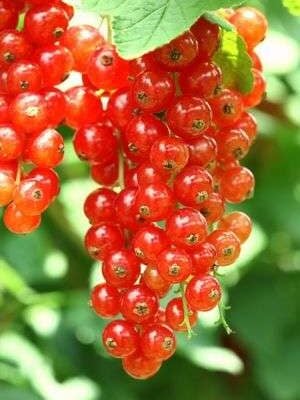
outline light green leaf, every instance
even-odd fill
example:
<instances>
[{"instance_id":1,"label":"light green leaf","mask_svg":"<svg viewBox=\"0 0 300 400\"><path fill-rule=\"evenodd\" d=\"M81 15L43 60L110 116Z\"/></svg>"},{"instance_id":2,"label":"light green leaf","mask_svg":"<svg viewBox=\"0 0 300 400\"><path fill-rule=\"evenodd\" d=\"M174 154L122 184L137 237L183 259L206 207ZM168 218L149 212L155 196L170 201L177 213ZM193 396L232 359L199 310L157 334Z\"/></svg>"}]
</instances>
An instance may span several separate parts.
<instances>
[{"instance_id":1,"label":"light green leaf","mask_svg":"<svg viewBox=\"0 0 300 400\"><path fill-rule=\"evenodd\" d=\"M251 71L252 63L250 58L247 52L245 43L241 37L234 31L223 31L221 43L214 57L214 61L222 68L224 85L238 90L243 93L247 93L251 91L253 84L253 76Z\"/></svg>"},{"instance_id":2,"label":"light green leaf","mask_svg":"<svg viewBox=\"0 0 300 400\"><path fill-rule=\"evenodd\" d=\"M296 16L300 16L300 0L282 0L283 4L288 10L290 13Z\"/></svg>"},{"instance_id":3,"label":"light green leaf","mask_svg":"<svg viewBox=\"0 0 300 400\"><path fill-rule=\"evenodd\" d=\"M225 30L230 31L234 30L234 29L233 25L228 22L227 20L218 13L217 12L213 12L209 11L211 12L205 12L204 14L204 18L209 21L213 23L218 25Z\"/></svg>"},{"instance_id":4,"label":"light green leaf","mask_svg":"<svg viewBox=\"0 0 300 400\"><path fill-rule=\"evenodd\" d=\"M100 0L96 1L92 0L82 0L82 4L85 9L92 9L102 14L108 14L112 16L112 22L113 40L117 47L120 54L126 59L131 59L142 55L169 42L190 28L193 23L202 15L206 12L214 11L223 8L235 6L241 4L242 0L150 0L146 2L143 0Z\"/></svg>"}]
</instances>

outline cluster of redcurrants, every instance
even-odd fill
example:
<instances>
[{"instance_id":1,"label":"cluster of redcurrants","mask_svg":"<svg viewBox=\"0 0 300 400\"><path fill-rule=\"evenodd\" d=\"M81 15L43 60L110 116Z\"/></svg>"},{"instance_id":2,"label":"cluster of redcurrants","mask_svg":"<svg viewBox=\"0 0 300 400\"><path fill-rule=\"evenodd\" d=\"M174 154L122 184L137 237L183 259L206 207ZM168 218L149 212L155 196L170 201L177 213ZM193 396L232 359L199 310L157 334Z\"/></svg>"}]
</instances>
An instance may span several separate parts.
<instances>
[{"instance_id":1,"label":"cluster of redcurrants","mask_svg":"<svg viewBox=\"0 0 300 400\"><path fill-rule=\"evenodd\" d=\"M266 18L255 9L245 7L235 10L226 10L224 14L244 39L253 63L254 86L251 92L245 95L223 85L221 69L212 61L220 39L219 27L201 18L186 32L168 44L140 58L127 62L119 57L108 43L91 54L84 78L85 84L104 91L103 96L109 98L100 123L79 126L74 137L74 147L79 157L90 163L92 176L102 187L92 192L86 199L84 210L91 226L85 237L85 245L91 257L102 262L102 272L105 282L94 287L91 297L91 305L97 314L105 318L121 317L107 324L103 332L103 345L110 355L122 359L123 367L128 374L136 378L147 378L156 373L164 360L172 356L176 347L175 331L187 331L190 335L197 320L197 313L210 310L219 305L220 311L221 287L214 273L216 268L230 265L238 258L242 243L250 236L252 225L250 218L242 212L224 213L226 203L240 203L252 195L254 188L254 177L250 170L240 165L240 161L247 153L257 133L256 119L247 111L261 102L265 91L261 62L253 48L265 37L267 26ZM175 286L182 295L170 300L170 289ZM159 300L167 296L166 305L164 309L159 307Z\"/></svg>"},{"instance_id":2,"label":"cluster of redcurrants","mask_svg":"<svg viewBox=\"0 0 300 400\"><path fill-rule=\"evenodd\" d=\"M14 233L22 234L32 232L40 225L41 215L58 195L60 183L57 173L53 169L63 160L64 140L55 128L65 119L67 105L64 94L54 86L62 82L72 69L74 64L71 52L59 42L73 15L73 8L59 0L50 1L32 0L28 1L16 0L0 0L0 207L7 206L3 215L4 225Z\"/></svg>"}]
</instances>

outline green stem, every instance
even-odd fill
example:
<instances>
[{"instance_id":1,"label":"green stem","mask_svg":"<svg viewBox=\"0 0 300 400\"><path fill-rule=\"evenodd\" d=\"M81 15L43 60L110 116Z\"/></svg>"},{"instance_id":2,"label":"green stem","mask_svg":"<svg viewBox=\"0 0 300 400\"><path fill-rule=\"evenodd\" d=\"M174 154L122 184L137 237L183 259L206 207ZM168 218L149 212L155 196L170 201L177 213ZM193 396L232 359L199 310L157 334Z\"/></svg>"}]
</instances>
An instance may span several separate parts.
<instances>
[{"instance_id":1,"label":"green stem","mask_svg":"<svg viewBox=\"0 0 300 400\"><path fill-rule=\"evenodd\" d=\"M122 190L123 190L125 186L124 177L124 162L125 164L124 157L122 147L123 146L120 146L119 155L119 164L118 169L119 167L118 178L118 183L121 191Z\"/></svg>"},{"instance_id":2,"label":"green stem","mask_svg":"<svg viewBox=\"0 0 300 400\"><path fill-rule=\"evenodd\" d=\"M225 314L227 309L229 309L229 307L226 307L221 300L218 305L219 315L219 322L224 328L228 336L229 335L235 332L231 329L231 328L226 320Z\"/></svg>"},{"instance_id":3,"label":"green stem","mask_svg":"<svg viewBox=\"0 0 300 400\"><path fill-rule=\"evenodd\" d=\"M112 43L112 32L111 19L109 15L104 15L106 16L102 16L104 17L102 18L106 20L107 30L107 41L108 43Z\"/></svg>"},{"instance_id":4,"label":"green stem","mask_svg":"<svg viewBox=\"0 0 300 400\"><path fill-rule=\"evenodd\" d=\"M184 283L180 283L180 288L183 306L184 316L184 321L183 319L182 326L183 324L186 326L187 332L187 337L190 339L194 334L194 333L191 326L189 316L189 310L185 294L185 285Z\"/></svg>"}]
</instances>

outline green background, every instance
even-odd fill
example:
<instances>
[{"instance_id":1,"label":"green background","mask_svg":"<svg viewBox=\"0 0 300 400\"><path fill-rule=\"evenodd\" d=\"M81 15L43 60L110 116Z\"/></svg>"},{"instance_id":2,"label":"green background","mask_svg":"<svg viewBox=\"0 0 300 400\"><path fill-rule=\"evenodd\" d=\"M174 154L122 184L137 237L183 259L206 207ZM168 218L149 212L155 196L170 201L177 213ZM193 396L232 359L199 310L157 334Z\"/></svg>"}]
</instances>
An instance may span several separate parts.
<instances>
[{"instance_id":1,"label":"green background","mask_svg":"<svg viewBox=\"0 0 300 400\"><path fill-rule=\"evenodd\" d=\"M66 162L59 172L64 182L60 198L45 215L41 228L31 236L17 237L0 228L0 399L5 400L112 400L163 399L225 400L229 399L258 400L300 400L300 121L300 19L289 15L279 0L250 3L261 8L266 14L270 23L269 40L263 51L268 81L268 97L256 113L260 126L260 135L246 161L255 174L257 180L255 197L241 206L255 221L254 233L244 248L240 261L228 270L222 280L231 309L228 313L228 319L236 334L227 337L221 327L216 327L214 314L200 316L198 335L188 342L185 337L178 337L179 347L176 355L164 365L157 376L148 381L135 381L124 374L118 361L108 358L101 347L99 338L103 322L92 313L88 306L88 290L99 278L99 266L93 264L84 251L81 238L87 225L81 210L84 197L94 187L89 179L86 167L78 162L72 152L69 133L65 132L67 143Z\"/></svg>"}]
</instances>

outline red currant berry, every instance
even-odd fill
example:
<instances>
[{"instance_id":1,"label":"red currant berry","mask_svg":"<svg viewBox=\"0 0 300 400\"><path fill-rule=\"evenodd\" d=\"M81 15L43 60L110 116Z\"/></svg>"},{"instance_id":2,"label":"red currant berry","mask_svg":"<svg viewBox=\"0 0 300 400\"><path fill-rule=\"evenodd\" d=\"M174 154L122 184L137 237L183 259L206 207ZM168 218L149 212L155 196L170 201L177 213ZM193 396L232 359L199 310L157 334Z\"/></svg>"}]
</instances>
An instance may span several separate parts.
<instances>
[{"instance_id":1,"label":"red currant berry","mask_svg":"<svg viewBox=\"0 0 300 400\"><path fill-rule=\"evenodd\" d=\"M146 186L142 186L137 190L135 202L136 209L138 214L144 219L151 222L158 221L165 219L170 216L174 208L175 204L175 200L172 192L166 184L162 182L158 182Z\"/></svg>"},{"instance_id":2,"label":"red currant berry","mask_svg":"<svg viewBox=\"0 0 300 400\"><path fill-rule=\"evenodd\" d=\"M0 125L0 162L5 161L10 161L19 158L22 154L24 142L24 139L22 134L14 129L12 126L7 124L8 125Z\"/></svg>"},{"instance_id":3,"label":"red currant berry","mask_svg":"<svg viewBox=\"0 0 300 400\"><path fill-rule=\"evenodd\" d=\"M198 54L198 43L195 37L191 32L187 31L169 43L158 49L154 52L156 60L165 68L170 71L178 71L183 69L191 64L196 58Z\"/></svg>"},{"instance_id":4,"label":"red currant berry","mask_svg":"<svg viewBox=\"0 0 300 400\"><path fill-rule=\"evenodd\" d=\"M144 354L140 351L138 351L123 359L122 360L122 364L125 372L133 378L138 379L146 379L151 377L156 374L159 370L161 366L161 361L153 358L150 359L144 356Z\"/></svg>"},{"instance_id":5,"label":"red currant berry","mask_svg":"<svg viewBox=\"0 0 300 400\"><path fill-rule=\"evenodd\" d=\"M58 195L60 191L60 183L58 175L53 169L47 168L33 168L26 177L26 179L31 179L39 181L43 183L48 189L50 193L51 199L53 199L58 196Z\"/></svg>"},{"instance_id":6,"label":"red currant berry","mask_svg":"<svg viewBox=\"0 0 300 400\"><path fill-rule=\"evenodd\" d=\"M105 283L99 284L94 287L91 293L91 306L96 313L103 318L111 318L117 315L120 311L120 296L117 289Z\"/></svg>"},{"instance_id":7,"label":"red currant berry","mask_svg":"<svg viewBox=\"0 0 300 400\"><path fill-rule=\"evenodd\" d=\"M17 173L19 165L18 160L14 160L10 161L0 161L0 172L11 176L15 181Z\"/></svg>"},{"instance_id":8,"label":"red currant berry","mask_svg":"<svg viewBox=\"0 0 300 400\"><path fill-rule=\"evenodd\" d=\"M207 168L213 164L216 159L217 155L217 144L214 138L209 136L203 135L189 142L189 163L192 165L198 165L202 167L206 167Z\"/></svg>"},{"instance_id":9,"label":"red currant berry","mask_svg":"<svg viewBox=\"0 0 300 400\"><path fill-rule=\"evenodd\" d=\"M66 29L68 25L68 16L64 10L64 9L58 6L49 4L46 4L33 7L26 13L24 23L24 31L26 35L32 43L39 46L46 45L53 43L60 39Z\"/></svg>"},{"instance_id":10,"label":"red currant berry","mask_svg":"<svg viewBox=\"0 0 300 400\"><path fill-rule=\"evenodd\" d=\"M132 246L135 253L137 257L141 258L145 263L149 262L156 261L158 254L162 251L169 245L169 241L164 231L161 229L154 226L148 226L141 229L137 232L133 238L132 242Z\"/></svg>"},{"instance_id":11,"label":"red currant berry","mask_svg":"<svg viewBox=\"0 0 300 400\"><path fill-rule=\"evenodd\" d=\"M185 281L190 275L192 271L192 261L190 257L186 251L182 249L173 247L169 247L159 254L157 258L157 268L159 273L166 282L173 283L177 283Z\"/></svg>"},{"instance_id":12,"label":"red currant berry","mask_svg":"<svg viewBox=\"0 0 300 400\"><path fill-rule=\"evenodd\" d=\"M140 217L136 210L135 202L136 192L136 188L131 187L127 187L120 192L115 202L115 206L117 218L118 222L124 227L132 231L137 231L144 224L144 220Z\"/></svg>"},{"instance_id":13,"label":"red currant berry","mask_svg":"<svg viewBox=\"0 0 300 400\"><path fill-rule=\"evenodd\" d=\"M109 284L113 286L121 289L125 288L129 288L135 283L139 276L140 272L140 263L133 252L130 250L124 249L120 249L122 250L115 251L109 254L104 260L102 267L103 276Z\"/></svg>"},{"instance_id":14,"label":"red currant berry","mask_svg":"<svg viewBox=\"0 0 300 400\"><path fill-rule=\"evenodd\" d=\"M218 229L210 234L207 239L208 242L212 244L215 248L217 252L217 257L216 264L222 266L227 266L231 264L236 261L240 253L240 242L237 236L231 231Z\"/></svg>"},{"instance_id":15,"label":"red currant berry","mask_svg":"<svg viewBox=\"0 0 300 400\"><path fill-rule=\"evenodd\" d=\"M7 229L16 234L26 234L31 233L36 230L39 226L41 222L41 215L24 215L17 207L14 203L10 203L5 210L3 216L3 222Z\"/></svg>"},{"instance_id":16,"label":"red currant berry","mask_svg":"<svg viewBox=\"0 0 300 400\"><path fill-rule=\"evenodd\" d=\"M109 189L105 188L99 188L90 193L86 199L84 205L84 212L89 221L91 225L96 225L102 222L109 221L115 221L116 219L115 205L114 204L117 194L113 191Z\"/></svg>"},{"instance_id":17,"label":"red currant berry","mask_svg":"<svg viewBox=\"0 0 300 400\"><path fill-rule=\"evenodd\" d=\"M234 128L238 129L242 129L247 135L251 144L255 139L257 134L257 122L255 118L252 114L245 112L244 112L239 120L234 124Z\"/></svg>"},{"instance_id":18,"label":"red currant berry","mask_svg":"<svg viewBox=\"0 0 300 400\"><path fill-rule=\"evenodd\" d=\"M130 80L134 80L138 75L146 71L151 71L155 70L159 68L152 52L150 52L140 57L130 60L129 67L129 78Z\"/></svg>"},{"instance_id":19,"label":"red currant berry","mask_svg":"<svg viewBox=\"0 0 300 400\"><path fill-rule=\"evenodd\" d=\"M11 64L20 60L25 59L29 57L32 50L23 33L16 30L5 30L0 33L0 68L7 68Z\"/></svg>"},{"instance_id":20,"label":"red currant berry","mask_svg":"<svg viewBox=\"0 0 300 400\"><path fill-rule=\"evenodd\" d=\"M208 103L203 99L199 97L188 96L186 95L177 98L174 104L170 108L167 113L167 120L171 130L177 135L189 139L200 136L202 134L210 127L212 119L211 109Z\"/></svg>"},{"instance_id":21,"label":"red currant berry","mask_svg":"<svg viewBox=\"0 0 300 400\"><path fill-rule=\"evenodd\" d=\"M154 142L151 148L150 153L150 161L153 166L163 175L176 174L185 167L188 162L189 158L189 154L188 147L182 139L173 137L164 137Z\"/></svg>"},{"instance_id":22,"label":"red currant berry","mask_svg":"<svg viewBox=\"0 0 300 400\"><path fill-rule=\"evenodd\" d=\"M205 218L201 214L201 213L191 208L184 208L177 211L167 220L166 227L166 234L176 246L182 247L188 250L196 249L205 239L207 235L207 224Z\"/></svg>"},{"instance_id":23,"label":"red currant berry","mask_svg":"<svg viewBox=\"0 0 300 400\"><path fill-rule=\"evenodd\" d=\"M259 104L260 104L264 97L266 90L266 81L264 77L260 71L253 68L252 70L254 78L253 88L252 88L251 92L245 95L243 95L243 101L245 108L251 108L255 107Z\"/></svg>"},{"instance_id":24,"label":"red currant berry","mask_svg":"<svg viewBox=\"0 0 300 400\"><path fill-rule=\"evenodd\" d=\"M212 62L204 62L193 65L182 73L180 74L179 79L179 83L182 90L185 94L189 94L200 97L209 98L217 95L220 91L221 86L222 82L222 73L220 69L217 65Z\"/></svg>"},{"instance_id":25,"label":"red currant berry","mask_svg":"<svg viewBox=\"0 0 300 400\"><path fill-rule=\"evenodd\" d=\"M150 289L156 293L158 297L163 297L166 295L170 288L170 283L163 279L161 275L159 273L156 267L149 265L145 270L142 277L142 282Z\"/></svg>"},{"instance_id":26,"label":"red currant berry","mask_svg":"<svg viewBox=\"0 0 300 400\"><path fill-rule=\"evenodd\" d=\"M192 260L193 268L193 272L192 270L193 275L202 276L207 275L215 264L217 257L217 253L215 248L212 244L207 242L203 242L197 249L190 254Z\"/></svg>"},{"instance_id":27,"label":"red currant berry","mask_svg":"<svg viewBox=\"0 0 300 400\"><path fill-rule=\"evenodd\" d=\"M118 168L119 162L117 157L114 157L114 159L104 164L102 163L96 163L92 164L91 169L91 176L94 181L101 185L109 186L113 186L116 182L118 178Z\"/></svg>"},{"instance_id":28,"label":"red currant berry","mask_svg":"<svg viewBox=\"0 0 300 400\"><path fill-rule=\"evenodd\" d=\"M118 358L122 358L127 357L132 354L137 350L139 343L139 338L138 334L135 330L133 324L125 320L116 320L109 323L104 329L102 335L102 341L105 348L108 353L112 356Z\"/></svg>"},{"instance_id":29,"label":"red currant berry","mask_svg":"<svg viewBox=\"0 0 300 400\"><path fill-rule=\"evenodd\" d=\"M13 63L8 70L7 77L7 90L9 94L14 95L27 91L38 91L41 89L43 77L42 74L41 69L38 64L27 61L18 61L20 62Z\"/></svg>"},{"instance_id":30,"label":"red currant berry","mask_svg":"<svg viewBox=\"0 0 300 400\"><path fill-rule=\"evenodd\" d=\"M186 288L185 296L188 303L192 309L199 311L208 311L212 309L219 303L221 296L221 288L219 283L213 276L208 275L203 277L194 277L188 284Z\"/></svg>"},{"instance_id":31,"label":"red currant berry","mask_svg":"<svg viewBox=\"0 0 300 400\"><path fill-rule=\"evenodd\" d=\"M236 234L241 243L244 243L249 237L251 233L252 229L252 222L248 215L240 211L236 211L226 215L222 218L217 227L222 230L227 230L231 231Z\"/></svg>"},{"instance_id":32,"label":"red currant berry","mask_svg":"<svg viewBox=\"0 0 300 400\"><path fill-rule=\"evenodd\" d=\"M54 128L58 126L64 119L66 114L66 99L64 93L58 89L53 87L51 88L46 88L40 92L44 97L46 103L48 118L48 126Z\"/></svg>"},{"instance_id":33,"label":"red currant berry","mask_svg":"<svg viewBox=\"0 0 300 400\"><path fill-rule=\"evenodd\" d=\"M77 128L82 126L86 124L93 124L99 121L103 115L102 105L100 99L96 96L92 90L86 87L81 86L70 88L66 93L67 104L66 113L66 123L72 127Z\"/></svg>"},{"instance_id":34,"label":"red currant berry","mask_svg":"<svg viewBox=\"0 0 300 400\"><path fill-rule=\"evenodd\" d=\"M238 121L242 114L243 110L243 104L242 97L238 93L228 89L224 89L219 95L209 100L213 115L213 119L217 126L221 128L231 125Z\"/></svg>"},{"instance_id":35,"label":"red currant berry","mask_svg":"<svg viewBox=\"0 0 300 400\"><path fill-rule=\"evenodd\" d=\"M260 71L261 73L263 70L263 66L262 61L258 55L254 50L248 52L249 56L251 57L252 63L253 68L254 68Z\"/></svg>"},{"instance_id":36,"label":"red currant berry","mask_svg":"<svg viewBox=\"0 0 300 400\"><path fill-rule=\"evenodd\" d=\"M176 348L176 339L174 334L170 327L157 323L147 326L141 336L140 343L140 347L144 355L149 358L153 358L159 360L166 360L170 358L175 352Z\"/></svg>"},{"instance_id":37,"label":"red currant berry","mask_svg":"<svg viewBox=\"0 0 300 400\"><path fill-rule=\"evenodd\" d=\"M6 123L9 122L9 112L8 114L10 99L8 96L9 95L1 94L0 95L0 124Z\"/></svg>"},{"instance_id":38,"label":"red currant berry","mask_svg":"<svg viewBox=\"0 0 300 400\"><path fill-rule=\"evenodd\" d=\"M250 50L251 49L261 42L265 37L268 26L268 23L265 16L258 10L254 8L250 7L239 7L234 13L229 20L236 28L239 34L243 37L247 44Z\"/></svg>"},{"instance_id":39,"label":"red currant berry","mask_svg":"<svg viewBox=\"0 0 300 400\"><path fill-rule=\"evenodd\" d=\"M202 203L199 207L199 209L201 213L205 218L208 224L211 224L221 219L223 215L225 210L225 206L224 201L221 195L218 193L213 192L209 196L207 200Z\"/></svg>"},{"instance_id":40,"label":"red currant berry","mask_svg":"<svg viewBox=\"0 0 300 400\"><path fill-rule=\"evenodd\" d=\"M5 29L13 29L16 27L18 20L18 9L15 4L11 3L11 1L9 0L1 0L0 3L0 31L4 30Z\"/></svg>"},{"instance_id":41,"label":"red currant berry","mask_svg":"<svg viewBox=\"0 0 300 400\"><path fill-rule=\"evenodd\" d=\"M151 164L147 163L142 163L139 167L136 172L137 183L138 187L144 185L145 186L158 183L162 183L163 182L163 178L160 174Z\"/></svg>"},{"instance_id":42,"label":"red currant berry","mask_svg":"<svg viewBox=\"0 0 300 400\"><path fill-rule=\"evenodd\" d=\"M195 36L198 42L199 52L199 57L205 60L210 58L216 50L218 46L219 40L219 35L220 31L219 26L208 21L202 17L197 20L197 22L192 26L191 31Z\"/></svg>"},{"instance_id":43,"label":"red currant berry","mask_svg":"<svg viewBox=\"0 0 300 400\"><path fill-rule=\"evenodd\" d=\"M1 171L0 174L0 207L3 207L9 204L13 199L15 188L16 187L14 178L12 176Z\"/></svg>"},{"instance_id":44,"label":"red currant berry","mask_svg":"<svg viewBox=\"0 0 300 400\"><path fill-rule=\"evenodd\" d=\"M69 49L72 53L75 63L74 67L77 71L84 72L86 71L89 60L95 50L103 44L104 40L99 31L99 30L89 25L78 25L69 27L61 39L61 44Z\"/></svg>"},{"instance_id":45,"label":"red currant berry","mask_svg":"<svg viewBox=\"0 0 300 400\"><path fill-rule=\"evenodd\" d=\"M125 87L120 89L116 91L110 96L107 108L108 116L116 127L120 129L124 129L132 118L138 113L131 99L131 93L129 88Z\"/></svg>"},{"instance_id":46,"label":"red currant berry","mask_svg":"<svg viewBox=\"0 0 300 400\"><path fill-rule=\"evenodd\" d=\"M124 293L121 299L121 312L124 318L136 323L141 323L146 321L152 318L156 313L158 309L158 301L157 297L154 292L145 286L139 285L133 286Z\"/></svg>"},{"instance_id":47,"label":"red currant berry","mask_svg":"<svg viewBox=\"0 0 300 400\"><path fill-rule=\"evenodd\" d=\"M100 89L106 90L110 91L127 85L128 83L129 66L129 62L121 58L117 53L115 47L109 44L106 44L94 52L94 53L90 58L87 67L87 74L90 80L94 86Z\"/></svg>"},{"instance_id":48,"label":"red currant berry","mask_svg":"<svg viewBox=\"0 0 300 400\"><path fill-rule=\"evenodd\" d=\"M186 332L187 328L184 322L184 312L182 300L181 298L174 298L167 304L165 312L167 325L168 324L173 330L177 331ZM197 322L197 315L195 311L189 308L188 312L189 320L191 327L195 326Z\"/></svg>"},{"instance_id":49,"label":"red currant berry","mask_svg":"<svg viewBox=\"0 0 300 400\"><path fill-rule=\"evenodd\" d=\"M155 71L146 71L136 77L135 81L132 87L132 98L135 105L139 108L145 111L150 112L156 112L161 111L167 108L174 97L175 93L175 85L172 77L168 73L160 71Z\"/></svg>"},{"instance_id":50,"label":"red currant berry","mask_svg":"<svg viewBox=\"0 0 300 400\"><path fill-rule=\"evenodd\" d=\"M242 129L232 128L226 128L228 129L223 129L219 131L218 135L216 136L218 148L218 159L224 162L236 159L239 160L245 157L249 150L250 146L250 142L248 137L246 133Z\"/></svg>"},{"instance_id":51,"label":"red currant berry","mask_svg":"<svg viewBox=\"0 0 300 400\"><path fill-rule=\"evenodd\" d=\"M210 173L203 168L199 166L195 165L196 166L191 165L184 168L177 176L174 182L174 193L178 201L184 205L194 207L196 207L203 202L208 199L210 194L213 190L213 182Z\"/></svg>"},{"instance_id":52,"label":"red currant berry","mask_svg":"<svg viewBox=\"0 0 300 400\"><path fill-rule=\"evenodd\" d=\"M226 201L233 203L239 203L249 198L253 195L254 190L255 180L253 175L251 171L245 167L237 166L224 171L221 177L220 184L220 192Z\"/></svg>"}]
</instances>

